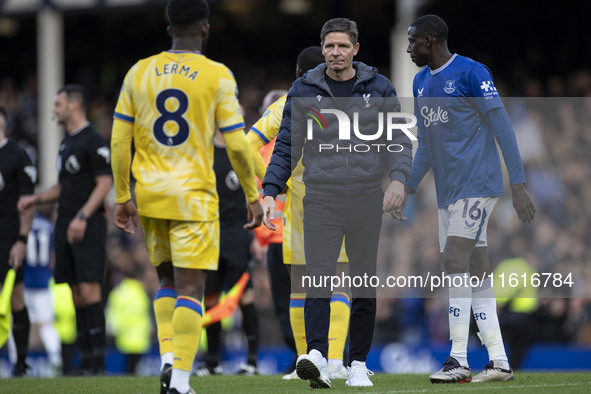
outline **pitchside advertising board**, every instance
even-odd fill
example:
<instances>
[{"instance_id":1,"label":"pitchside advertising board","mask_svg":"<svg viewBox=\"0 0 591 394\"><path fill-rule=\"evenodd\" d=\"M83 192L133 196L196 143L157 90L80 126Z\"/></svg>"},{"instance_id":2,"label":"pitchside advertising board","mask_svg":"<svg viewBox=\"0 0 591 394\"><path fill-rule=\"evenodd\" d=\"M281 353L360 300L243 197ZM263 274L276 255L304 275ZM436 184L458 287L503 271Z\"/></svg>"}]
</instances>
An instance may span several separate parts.
<instances>
[{"instance_id":1,"label":"pitchside advertising board","mask_svg":"<svg viewBox=\"0 0 591 394\"><path fill-rule=\"evenodd\" d=\"M441 366L441 361L449 355L449 344L433 345L424 344L419 346L411 345L399 341L389 343L374 343L367 358L367 366L371 371L383 373L431 373ZM522 368L528 370L569 372L591 370L591 351L588 346L563 344L553 345L538 344L531 347L525 357ZM293 362L293 352L285 346L270 346L262 345L259 354L258 369L260 374L282 374ZM154 344L148 353L141 356L136 372L136 376L158 376L160 372L160 357L157 344ZM32 350L26 358L29 365L28 377L47 377L50 369L50 365L44 352ZM114 348L106 348L106 366L108 375L119 375L125 373L126 361L127 356L119 352ZM225 373L233 374L238 371L244 357L245 348L227 350L220 357ZM476 340L469 343L468 360L471 365L485 365L488 361L488 354L485 348ZM12 365L5 354L0 354L0 378L11 378Z\"/></svg>"}]
</instances>

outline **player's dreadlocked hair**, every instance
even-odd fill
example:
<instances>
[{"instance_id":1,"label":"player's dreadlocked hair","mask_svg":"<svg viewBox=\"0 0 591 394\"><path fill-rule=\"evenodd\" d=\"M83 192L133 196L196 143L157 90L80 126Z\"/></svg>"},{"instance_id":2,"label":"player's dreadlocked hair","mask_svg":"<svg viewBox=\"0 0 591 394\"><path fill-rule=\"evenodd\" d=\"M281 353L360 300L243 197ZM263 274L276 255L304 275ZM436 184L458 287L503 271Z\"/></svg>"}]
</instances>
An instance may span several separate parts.
<instances>
[{"instance_id":1,"label":"player's dreadlocked hair","mask_svg":"<svg viewBox=\"0 0 591 394\"><path fill-rule=\"evenodd\" d=\"M442 41L447 41L449 32L448 27L444 20L438 16L433 14L429 14L421 17L415 20L410 26L414 26L416 28L416 32L424 35L428 35L434 38L438 39Z\"/></svg>"},{"instance_id":2,"label":"player's dreadlocked hair","mask_svg":"<svg viewBox=\"0 0 591 394\"><path fill-rule=\"evenodd\" d=\"M305 72L314 68L320 64L325 62L325 59L319 46L312 46L306 48L299 53L297 60L298 67Z\"/></svg>"},{"instance_id":3,"label":"player's dreadlocked hair","mask_svg":"<svg viewBox=\"0 0 591 394\"><path fill-rule=\"evenodd\" d=\"M167 7L167 15L170 23L173 28L185 29L186 28L208 20L209 16L209 7L206 0L170 0Z\"/></svg>"}]
</instances>

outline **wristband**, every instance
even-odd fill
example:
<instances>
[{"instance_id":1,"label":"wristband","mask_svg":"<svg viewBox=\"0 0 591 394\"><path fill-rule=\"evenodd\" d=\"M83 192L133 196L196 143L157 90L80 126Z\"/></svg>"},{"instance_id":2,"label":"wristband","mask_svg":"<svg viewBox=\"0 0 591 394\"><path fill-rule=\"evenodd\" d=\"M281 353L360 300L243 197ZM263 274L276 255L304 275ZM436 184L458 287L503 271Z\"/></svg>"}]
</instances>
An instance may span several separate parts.
<instances>
[{"instance_id":1,"label":"wristband","mask_svg":"<svg viewBox=\"0 0 591 394\"><path fill-rule=\"evenodd\" d=\"M28 236L26 235L19 234L17 238L17 241L21 241L25 244L27 244L28 238Z\"/></svg>"},{"instance_id":2,"label":"wristband","mask_svg":"<svg viewBox=\"0 0 591 394\"><path fill-rule=\"evenodd\" d=\"M86 221L88 218L85 213L81 210L79 210L76 215L76 218L78 218L82 220Z\"/></svg>"}]
</instances>

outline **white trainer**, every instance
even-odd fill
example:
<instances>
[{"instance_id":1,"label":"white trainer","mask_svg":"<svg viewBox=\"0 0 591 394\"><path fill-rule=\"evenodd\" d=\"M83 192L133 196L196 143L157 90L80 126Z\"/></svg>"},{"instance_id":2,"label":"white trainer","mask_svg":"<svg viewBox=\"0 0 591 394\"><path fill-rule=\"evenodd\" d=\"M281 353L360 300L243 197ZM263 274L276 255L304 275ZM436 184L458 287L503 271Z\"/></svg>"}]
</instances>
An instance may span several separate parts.
<instances>
[{"instance_id":1,"label":"white trainer","mask_svg":"<svg viewBox=\"0 0 591 394\"><path fill-rule=\"evenodd\" d=\"M367 368L365 362L357 361L353 361L348 369L348 375L346 383L346 386L353 387L371 387L374 385L368 377L375 374Z\"/></svg>"},{"instance_id":2,"label":"white trainer","mask_svg":"<svg viewBox=\"0 0 591 394\"><path fill-rule=\"evenodd\" d=\"M331 380L338 379L348 379L348 373L346 368L343 364L343 361L338 359L328 359L328 375Z\"/></svg>"},{"instance_id":3,"label":"white trainer","mask_svg":"<svg viewBox=\"0 0 591 394\"><path fill-rule=\"evenodd\" d=\"M331 383L328 374L328 365L327 361L318 350L312 349L309 353L299 356L296 363L296 367L297 375L302 379L307 379L311 388L331 388Z\"/></svg>"},{"instance_id":4,"label":"white trainer","mask_svg":"<svg viewBox=\"0 0 591 394\"><path fill-rule=\"evenodd\" d=\"M295 370L290 373L283 376L282 379L285 380L293 380L300 379L298 375L297 374L297 370Z\"/></svg>"},{"instance_id":5,"label":"white trainer","mask_svg":"<svg viewBox=\"0 0 591 394\"><path fill-rule=\"evenodd\" d=\"M223 366L219 365L215 367L209 367L203 364L203 365L198 366L194 372L194 375L199 376L223 375Z\"/></svg>"},{"instance_id":6,"label":"white trainer","mask_svg":"<svg viewBox=\"0 0 591 394\"><path fill-rule=\"evenodd\" d=\"M258 375L258 372L257 367L251 364L243 363L242 362L237 373L239 375L245 375L247 376Z\"/></svg>"}]
</instances>

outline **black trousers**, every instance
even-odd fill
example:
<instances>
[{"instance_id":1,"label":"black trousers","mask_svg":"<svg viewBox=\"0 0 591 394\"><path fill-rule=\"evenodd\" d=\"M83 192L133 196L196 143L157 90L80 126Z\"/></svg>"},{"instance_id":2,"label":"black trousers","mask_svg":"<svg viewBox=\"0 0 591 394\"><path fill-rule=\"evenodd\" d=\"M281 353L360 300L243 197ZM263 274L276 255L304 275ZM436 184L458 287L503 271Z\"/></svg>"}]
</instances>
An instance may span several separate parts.
<instances>
[{"instance_id":1,"label":"black trousers","mask_svg":"<svg viewBox=\"0 0 591 394\"><path fill-rule=\"evenodd\" d=\"M371 286L370 279L376 276L377 251L382 218L383 191L379 190L371 193L353 196L322 196L309 194L304 197L304 235L307 281L306 286L305 323L308 351L315 349L319 351L326 357L328 350L328 334L330 318L330 301L332 294L331 286L337 281L349 281L352 295L350 324L349 361L365 361L370 349L374 331L376 308L376 288ZM349 263L349 276L336 277L336 265L344 236Z\"/></svg>"}]
</instances>

